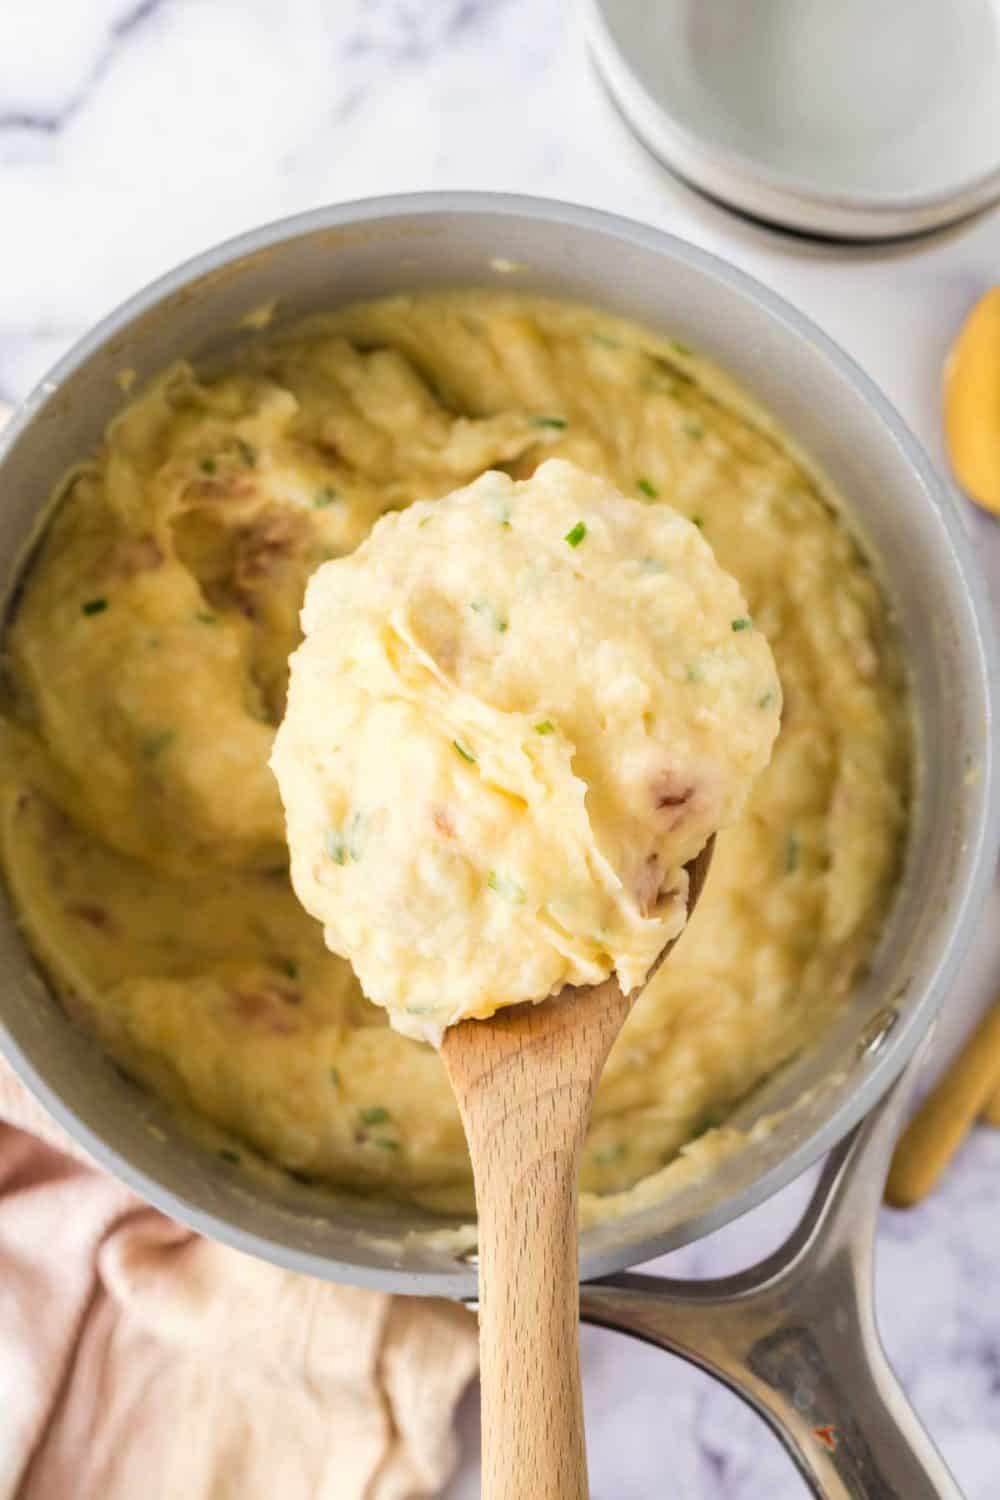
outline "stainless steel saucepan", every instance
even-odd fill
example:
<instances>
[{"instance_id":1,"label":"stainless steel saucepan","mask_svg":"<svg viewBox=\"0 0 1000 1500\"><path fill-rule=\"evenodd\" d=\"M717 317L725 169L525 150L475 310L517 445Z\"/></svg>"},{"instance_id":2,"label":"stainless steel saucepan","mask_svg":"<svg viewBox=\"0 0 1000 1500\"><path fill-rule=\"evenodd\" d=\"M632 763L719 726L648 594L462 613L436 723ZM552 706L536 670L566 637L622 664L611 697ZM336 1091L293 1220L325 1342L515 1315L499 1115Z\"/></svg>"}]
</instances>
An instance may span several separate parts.
<instances>
[{"instance_id":1,"label":"stainless steel saucepan","mask_svg":"<svg viewBox=\"0 0 1000 1500\"><path fill-rule=\"evenodd\" d=\"M920 771L903 888L872 968L845 1011L809 1052L740 1108L738 1124L784 1108L782 1123L695 1187L583 1234L580 1261L584 1290L584 1315L683 1352L743 1392L778 1428L817 1495L924 1500L958 1493L907 1407L877 1347L867 1290L871 1230L889 1136L901 1105L900 1075L925 1036L971 936L997 847L998 802L991 742L995 673L983 588L948 493L904 424L864 374L805 318L753 281L698 249L649 228L586 209L500 195L427 194L327 208L244 235L172 272L111 315L52 370L9 425L0 450L0 568L12 588L42 508L65 470L93 447L123 401L119 373L132 369L139 384L177 356L212 362L254 334L246 314L274 301L277 325L352 299L435 286L500 285L595 303L669 333L719 361L774 414L832 479L887 580L910 663L920 746ZM441 1223L421 1211L348 1203L321 1217L293 1185L248 1188L177 1128L157 1103L123 1079L48 995L6 910L0 913L0 1014L5 1055L54 1116L96 1159L164 1212L246 1252L311 1275L413 1294L475 1297L475 1264L422 1242L418 1231ZM707 1234L763 1200L832 1149L818 1198L786 1250L744 1278L700 1288L610 1275Z\"/></svg>"}]
</instances>

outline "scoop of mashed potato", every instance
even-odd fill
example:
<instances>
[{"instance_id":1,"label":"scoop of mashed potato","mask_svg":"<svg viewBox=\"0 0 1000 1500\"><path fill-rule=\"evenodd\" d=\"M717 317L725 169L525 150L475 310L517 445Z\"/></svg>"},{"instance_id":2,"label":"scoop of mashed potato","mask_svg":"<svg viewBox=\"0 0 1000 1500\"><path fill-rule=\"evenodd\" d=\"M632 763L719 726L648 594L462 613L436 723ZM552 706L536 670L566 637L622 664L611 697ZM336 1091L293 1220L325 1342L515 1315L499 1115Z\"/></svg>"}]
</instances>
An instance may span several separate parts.
<instances>
[{"instance_id":1,"label":"scoop of mashed potato","mask_svg":"<svg viewBox=\"0 0 1000 1500\"><path fill-rule=\"evenodd\" d=\"M648 507L565 461L551 460L523 483L492 472L449 496L384 518L354 555L322 566L309 583L302 619L306 639L292 658L288 704L271 759L285 805L293 882L302 905L323 923L328 946L351 961L366 992L404 1033L437 1041L448 1024L616 974L624 990L633 990L686 920L687 864L713 833L737 818L754 777L767 764L779 724L781 693L769 644L755 629L737 582L720 568L696 526L665 506Z\"/></svg>"}]
</instances>

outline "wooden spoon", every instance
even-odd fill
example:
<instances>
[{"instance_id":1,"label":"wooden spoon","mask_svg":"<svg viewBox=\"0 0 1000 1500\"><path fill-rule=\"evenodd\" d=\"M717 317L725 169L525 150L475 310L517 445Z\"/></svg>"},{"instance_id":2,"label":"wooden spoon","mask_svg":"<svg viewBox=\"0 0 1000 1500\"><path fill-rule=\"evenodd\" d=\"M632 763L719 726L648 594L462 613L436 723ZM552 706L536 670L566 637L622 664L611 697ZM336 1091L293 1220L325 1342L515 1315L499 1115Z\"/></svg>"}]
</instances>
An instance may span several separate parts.
<instances>
[{"instance_id":1,"label":"wooden spoon","mask_svg":"<svg viewBox=\"0 0 1000 1500\"><path fill-rule=\"evenodd\" d=\"M588 1490L578 1350L579 1290L577 1213L579 1158L597 1082L612 1045L639 991L624 996L615 978L591 987L567 987L549 1001L505 1008L487 1020L464 1021L445 1032L442 1053L458 1102L472 1157L479 1226L479 1308L483 1425L483 1500L586 1500ZM688 915L701 893L715 841L710 841L689 868ZM668 944L646 982L670 949Z\"/></svg>"}]
</instances>

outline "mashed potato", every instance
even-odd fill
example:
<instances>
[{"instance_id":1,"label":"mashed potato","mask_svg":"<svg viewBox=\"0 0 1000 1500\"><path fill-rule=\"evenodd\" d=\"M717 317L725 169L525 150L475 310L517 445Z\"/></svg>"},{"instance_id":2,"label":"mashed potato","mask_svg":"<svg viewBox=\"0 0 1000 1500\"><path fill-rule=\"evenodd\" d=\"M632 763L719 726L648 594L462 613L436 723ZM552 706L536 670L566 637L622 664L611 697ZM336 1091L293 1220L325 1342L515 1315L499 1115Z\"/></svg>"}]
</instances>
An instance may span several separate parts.
<instances>
[{"instance_id":1,"label":"mashed potato","mask_svg":"<svg viewBox=\"0 0 1000 1500\"><path fill-rule=\"evenodd\" d=\"M829 1023L873 949L895 886L906 819L910 742L904 675L880 584L836 509L778 430L713 368L657 334L586 307L471 289L353 305L280 335L258 334L234 369L209 379L176 365L121 412L99 449L73 474L28 574L5 639L9 700L0 732L0 851L24 932L64 1000L133 1076L227 1132L226 1159L260 1152L294 1173L464 1210L472 1203L469 1163L457 1110L437 1053L388 1027L289 886L281 801L268 765L307 580L323 561L353 552L382 514L446 494L492 469L526 480L548 456L564 458L652 507L668 503L702 532L721 566L738 580L755 628L772 648L784 694L781 733L740 817L718 839L710 878L691 922L628 1018L599 1085L581 1184L605 1202L668 1164L664 1186L685 1170L678 1152L706 1153L732 1105Z\"/></svg>"},{"instance_id":2,"label":"mashed potato","mask_svg":"<svg viewBox=\"0 0 1000 1500\"><path fill-rule=\"evenodd\" d=\"M490 472L465 489L383 519L352 557L324 565L309 583L302 620L307 639L292 658L288 708L271 757L286 808L294 887L307 910L324 922L327 945L350 961L368 997L386 1008L396 1029L436 1042L451 1023L616 975L625 994L636 988L686 920L687 864L741 810L753 778L766 765L779 726L780 692L771 650L753 626L737 583L720 569L697 527L667 507L647 507L563 460L552 459L525 482Z\"/></svg>"}]
</instances>

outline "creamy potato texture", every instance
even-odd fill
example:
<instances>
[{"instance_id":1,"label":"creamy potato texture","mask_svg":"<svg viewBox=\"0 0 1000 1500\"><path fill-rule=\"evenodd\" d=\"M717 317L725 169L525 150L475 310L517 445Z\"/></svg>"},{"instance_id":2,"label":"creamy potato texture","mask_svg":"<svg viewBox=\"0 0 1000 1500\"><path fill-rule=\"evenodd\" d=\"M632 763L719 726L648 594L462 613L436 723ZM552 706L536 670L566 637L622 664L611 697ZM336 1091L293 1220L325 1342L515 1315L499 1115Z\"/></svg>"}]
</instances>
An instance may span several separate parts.
<instances>
[{"instance_id":1,"label":"creamy potato texture","mask_svg":"<svg viewBox=\"0 0 1000 1500\"><path fill-rule=\"evenodd\" d=\"M349 960L368 997L386 1008L396 1029L437 1043L453 1022L615 976L628 994L687 920L687 862L740 813L753 778L766 765L778 727L781 694L771 651L753 625L737 583L719 567L697 527L669 507L645 505L564 460L551 459L524 482L494 471L446 497L385 517L354 555L322 565L309 583L302 620L307 639L292 657L288 704L271 761L285 802L293 884L306 909L323 922L328 946Z\"/></svg>"},{"instance_id":2,"label":"creamy potato texture","mask_svg":"<svg viewBox=\"0 0 1000 1500\"><path fill-rule=\"evenodd\" d=\"M278 788L268 765L307 580L323 561L353 552L383 513L442 496L491 469L527 479L546 457L562 457L653 507L666 502L702 531L720 564L738 580L755 627L772 647L785 697L781 733L738 821L718 837L710 878L690 925L629 1018L601 1080L582 1172L585 1192L613 1196L672 1162L663 1185L707 1144L687 1145L826 1024L870 954L894 888L906 815L910 743L904 679L878 580L816 481L770 422L718 373L666 339L588 308L472 289L396 298L346 308L280 336L259 335L235 369L208 379L176 365L121 413L100 448L72 477L27 577L6 637L8 707L1 730L3 868L26 933L65 1001L131 1074L231 1133L236 1154L255 1149L297 1173L464 1210L473 1197L459 1116L436 1052L390 1028L291 893Z\"/></svg>"}]
</instances>

